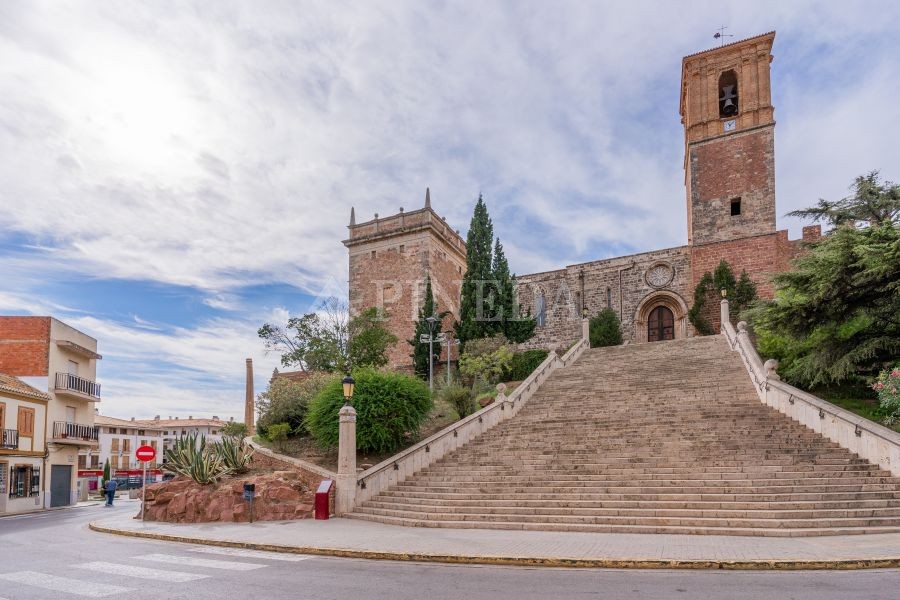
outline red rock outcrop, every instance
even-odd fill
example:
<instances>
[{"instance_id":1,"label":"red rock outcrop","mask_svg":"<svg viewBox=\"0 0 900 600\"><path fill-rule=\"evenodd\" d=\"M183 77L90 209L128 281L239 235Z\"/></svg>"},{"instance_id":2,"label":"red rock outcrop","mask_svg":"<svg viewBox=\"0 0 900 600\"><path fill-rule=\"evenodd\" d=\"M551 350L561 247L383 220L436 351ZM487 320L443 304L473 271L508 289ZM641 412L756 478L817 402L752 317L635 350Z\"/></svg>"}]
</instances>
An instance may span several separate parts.
<instances>
[{"instance_id":1,"label":"red rock outcrop","mask_svg":"<svg viewBox=\"0 0 900 600\"><path fill-rule=\"evenodd\" d=\"M255 483L256 493L253 503L253 521L268 521L313 518L314 493L321 479L297 470L283 470L261 475L255 474L226 478L216 484L203 486L187 478L179 477L167 482L148 485L146 489L146 520L179 523L214 522L249 522L249 503L243 499L243 483Z\"/></svg>"}]
</instances>

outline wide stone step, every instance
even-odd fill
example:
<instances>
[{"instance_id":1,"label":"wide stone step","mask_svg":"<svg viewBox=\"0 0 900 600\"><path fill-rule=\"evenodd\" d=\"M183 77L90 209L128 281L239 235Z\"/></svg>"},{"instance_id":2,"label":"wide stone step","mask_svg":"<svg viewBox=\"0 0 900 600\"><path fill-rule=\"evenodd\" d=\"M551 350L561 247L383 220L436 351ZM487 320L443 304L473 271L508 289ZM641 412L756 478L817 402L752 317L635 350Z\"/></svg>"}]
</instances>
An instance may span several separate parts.
<instances>
[{"instance_id":1,"label":"wide stone step","mask_svg":"<svg viewBox=\"0 0 900 600\"><path fill-rule=\"evenodd\" d=\"M852 492L838 492L826 494L805 492L781 493L706 493L702 494L664 493L647 494L641 493L607 493L601 494L567 490L550 493L521 492L515 493L500 490L440 492L412 488L403 490L393 489L387 490L377 497L435 498L460 499L473 501L490 500L528 500L565 502L582 500L593 501L664 501L687 502L789 502L847 501L862 500L893 500L900 499L900 491Z\"/></svg>"},{"instance_id":2,"label":"wide stone step","mask_svg":"<svg viewBox=\"0 0 900 600\"><path fill-rule=\"evenodd\" d=\"M626 516L586 516L563 514L541 515L530 512L526 513L494 515L483 512L471 513L437 513L371 508L365 506L355 509L356 513L441 521L448 520L486 522L500 521L526 523L538 523L628 525L667 526L689 526L743 528L756 528L867 527L900 526L900 517L845 517L821 518L811 515L805 518L757 518L753 517L731 518L696 516L687 517L638 515Z\"/></svg>"},{"instance_id":3,"label":"wide stone step","mask_svg":"<svg viewBox=\"0 0 900 600\"><path fill-rule=\"evenodd\" d=\"M615 517L641 517L713 518L730 519L786 519L885 518L900 518L900 507L892 508L812 509L783 509L779 510L768 508L746 509L727 509L710 507L697 509L663 509L596 507L564 507L556 505L535 507L470 505L452 506L433 504L423 504L413 505L397 502L375 501L366 503L357 510L364 512L368 509L374 509L377 514L385 514L376 511L412 512L445 515L449 514L520 515Z\"/></svg>"}]
</instances>

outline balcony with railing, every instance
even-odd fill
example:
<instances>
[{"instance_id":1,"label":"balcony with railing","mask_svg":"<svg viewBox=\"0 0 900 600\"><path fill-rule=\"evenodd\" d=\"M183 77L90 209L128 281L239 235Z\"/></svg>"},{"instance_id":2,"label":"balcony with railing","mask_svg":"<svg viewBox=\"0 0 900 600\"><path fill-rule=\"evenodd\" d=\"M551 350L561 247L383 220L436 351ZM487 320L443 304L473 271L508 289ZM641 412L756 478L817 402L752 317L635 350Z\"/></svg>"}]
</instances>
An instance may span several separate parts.
<instances>
[{"instance_id":1,"label":"balcony with railing","mask_svg":"<svg viewBox=\"0 0 900 600\"><path fill-rule=\"evenodd\" d=\"M9 450L13 450L18 449L18 430L14 429L2 429L0 435L0 449Z\"/></svg>"},{"instance_id":2,"label":"balcony with railing","mask_svg":"<svg viewBox=\"0 0 900 600\"><path fill-rule=\"evenodd\" d=\"M88 425L69 422L64 422L56 421L53 426L53 433L51 441L62 444L81 445L94 445L98 443L99 435L99 428L92 425Z\"/></svg>"},{"instance_id":3,"label":"balcony with railing","mask_svg":"<svg viewBox=\"0 0 900 600\"><path fill-rule=\"evenodd\" d=\"M100 401L100 384L73 374L62 372L56 374L55 390L56 394L63 396L85 400L96 401Z\"/></svg>"}]
</instances>

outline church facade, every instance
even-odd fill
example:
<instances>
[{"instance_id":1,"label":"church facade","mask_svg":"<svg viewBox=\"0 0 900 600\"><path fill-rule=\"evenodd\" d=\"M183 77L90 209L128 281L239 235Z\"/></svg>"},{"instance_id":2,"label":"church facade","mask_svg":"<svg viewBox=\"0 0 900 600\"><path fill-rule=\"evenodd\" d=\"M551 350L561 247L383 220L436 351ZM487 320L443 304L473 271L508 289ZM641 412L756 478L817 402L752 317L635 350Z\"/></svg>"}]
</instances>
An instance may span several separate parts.
<instances>
[{"instance_id":1,"label":"church facade","mask_svg":"<svg viewBox=\"0 0 900 600\"><path fill-rule=\"evenodd\" d=\"M534 336L524 346L563 350L581 335L581 318L611 307L618 314L626 342L639 343L683 338L695 334L687 316L695 287L705 272L713 270L723 258L730 263L736 274L745 269L757 286L760 297L769 298L773 295L772 275L786 270L800 248L800 240L789 240L787 230L776 231L774 140L775 122L770 83L774 31L684 57L682 64L680 114L684 128L687 243L678 247L569 265L553 271L518 276L519 303L539 320ZM352 214L349 238L344 242L349 251L349 297L353 312L375 305L387 309L390 328L401 341L390 356L391 365L399 368L411 365L409 340L413 331L426 275L431 276L440 308L458 314L460 281L465 270L465 241L432 208L428 192L424 209L357 224ZM820 226L804 227L803 241L820 237ZM712 306L706 316L715 329L719 327L717 307Z\"/></svg>"}]
</instances>

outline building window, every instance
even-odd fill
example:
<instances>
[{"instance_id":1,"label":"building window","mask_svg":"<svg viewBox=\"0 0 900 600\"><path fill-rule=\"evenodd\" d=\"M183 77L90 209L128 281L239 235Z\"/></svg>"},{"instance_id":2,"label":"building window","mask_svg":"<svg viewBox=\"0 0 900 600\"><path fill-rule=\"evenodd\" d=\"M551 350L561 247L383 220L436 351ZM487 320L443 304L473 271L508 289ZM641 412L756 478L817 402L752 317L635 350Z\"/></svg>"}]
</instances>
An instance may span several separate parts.
<instances>
[{"instance_id":1,"label":"building window","mask_svg":"<svg viewBox=\"0 0 900 600\"><path fill-rule=\"evenodd\" d=\"M737 115L739 110L738 100L738 83L736 74L734 70L729 70L721 74L719 81L719 114L720 118L729 118Z\"/></svg>"},{"instance_id":2,"label":"building window","mask_svg":"<svg viewBox=\"0 0 900 600\"><path fill-rule=\"evenodd\" d=\"M8 467L7 463L0 463L0 494L5 494L7 491L7 479Z\"/></svg>"},{"instance_id":3,"label":"building window","mask_svg":"<svg viewBox=\"0 0 900 600\"><path fill-rule=\"evenodd\" d=\"M146 435L145 432L145 430L139 429L137 433L138 436L142 436Z\"/></svg>"},{"instance_id":4,"label":"building window","mask_svg":"<svg viewBox=\"0 0 900 600\"><path fill-rule=\"evenodd\" d=\"M611 288L607 286L606 291L606 307L611 310L611 302L612 298L611 293Z\"/></svg>"},{"instance_id":5,"label":"building window","mask_svg":"<svg viewBox=\"0 0 900 600\"><path fill-rule=\"evenodd\" d=\"M546 305L545 296L542 291L536 300L536 323L538 327L542 327L546 325Z\"/></svg>"},{"instance_id":6,"label":"building window","mask_svg":"<svg viewBox=\"0 0 900 600\"><path fill-rule=\"evenodd\" d=\"M402 254L405 250L405 245L403 244L402 243L399 247L400 254L401 252Z\"/></svg>"},{"instance_id":7,"label":"building window","mask_svg":"<svg viewBox=\"0 0 900 600\"><path fill-rule=\"evenodd\" d=\"M730 212L731 216L737 216L741 215L741 199L740 197L732 199L730 203Z\"/></svg>"},{"instance_id":8,"label":"building window","mask_svg":"<svg viewBox=\"0 0 900 600\"><path fill-rule=\"evenodd\" d=\"M376 252L377 251L373 250L371 252L371 258L374 259L376 258Z\"/></svg>"},{"instance_id":9,"label":"building window","mask_svg":"<svg viewBox=\"0 0 900 600\"><path fill-rule=\"evenodd\" d=\"M18 431L20 436L25 437L34 437L34 426L35 412L34 408L18 407Z\"/></svg>"},{"instance_id":10,"label":"building window","mask_svg":"<svg viewBox=\"0 0 900 600\"><path fill-rule=\"evenodd\" d=\"M22 498L35 496L39 494L40 490L40 467L27 465L15 465L10 471L9 498Z\"/></svg>"}]
</instances>

